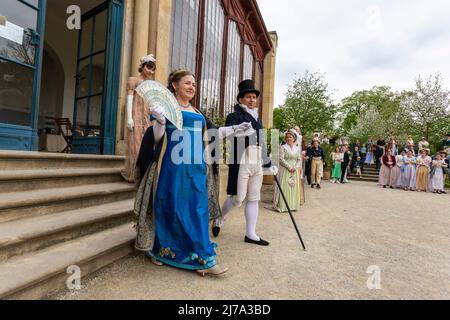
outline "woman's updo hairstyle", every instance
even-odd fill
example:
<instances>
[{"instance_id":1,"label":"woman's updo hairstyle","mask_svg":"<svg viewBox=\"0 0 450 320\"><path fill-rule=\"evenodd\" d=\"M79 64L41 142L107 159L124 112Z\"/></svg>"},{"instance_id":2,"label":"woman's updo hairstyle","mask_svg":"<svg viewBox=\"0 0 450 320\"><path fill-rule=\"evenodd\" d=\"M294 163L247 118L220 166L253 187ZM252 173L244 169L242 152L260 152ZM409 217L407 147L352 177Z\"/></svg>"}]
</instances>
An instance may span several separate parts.
<instances>
[{"instance_id":1,"label":"woman's updo hairstyle","mask_svg":"<svg viewBox=\"0 0 450 320\"><path fill-rule=\"evenodd\" d=\"M168 80L168 88L174 95L176 94L175 89L173 86L173 83L178 83L182 80L181 79L187 76L191 76L195 78L195 75L191 72L187 70L181 69L177 70L176 70L171 73Z\"/></svg>"}]
</instances>

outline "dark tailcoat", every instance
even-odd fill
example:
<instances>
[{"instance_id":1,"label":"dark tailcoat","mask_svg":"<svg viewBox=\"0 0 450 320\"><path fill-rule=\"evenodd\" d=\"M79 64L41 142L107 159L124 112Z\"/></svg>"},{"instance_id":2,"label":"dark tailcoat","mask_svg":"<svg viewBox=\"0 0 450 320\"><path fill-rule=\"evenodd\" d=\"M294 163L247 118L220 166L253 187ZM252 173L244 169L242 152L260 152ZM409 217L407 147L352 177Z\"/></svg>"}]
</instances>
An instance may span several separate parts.
<instances>
[{"instance_id":1,"label":"dark tailcoat","mask_svg":"<svg viewBox=\"0 0 450 320\"><path fill-rule=\"evenodd\" d=\"M232 144L234 147L231 151L231 156L230 158L232 162L229 167L227 194L232 196L237 195L237 187L239 171L240 167L239 163L242 156L242 150L238 150L238 139L245 139L245 149L252 145L261 146L264 166L264 168L271 168L271 163L267 153L267 148L264 139L260 134L262 133L259 131L264 129L260 119L257 121L238 104L234 107L235 112L228 115L226 122L226 126L232 126L241 124L249 121L257 132L251 136L247 137L233 138Z\"/></svg>"}]
</instances>

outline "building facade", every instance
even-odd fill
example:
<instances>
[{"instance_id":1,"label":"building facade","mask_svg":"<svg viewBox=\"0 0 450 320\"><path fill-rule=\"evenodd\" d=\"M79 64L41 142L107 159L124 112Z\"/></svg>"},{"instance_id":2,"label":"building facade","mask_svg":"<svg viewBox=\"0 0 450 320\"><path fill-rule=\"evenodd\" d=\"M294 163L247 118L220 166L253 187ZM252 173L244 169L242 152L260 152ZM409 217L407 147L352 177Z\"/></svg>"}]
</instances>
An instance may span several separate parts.
<instances>
[{"instance_id":1,"label":"building facade","mask_svg":"<svg viewBox=\"0 0 450 320\"><path fill-rule=\"evenodd\" d=\"M100 154L126 154L127 138L125 113L127 77L137 75L140 58L149 53L154 53L158 61L155 80L166 84L169 73L174 69L185 68L197 74L198 90L195 105L212 118L222 118L231 112L236 101L237 85L241 80L252 78L262 93L260 112L266 127L272 126L276 48L278 39L276 33L267 31L256 0L1 0L0 5L0 150L38 151L45 138L55 132L54 118L69 118L73 128L73 153ZM77 28L77 7L80 11L79 28Z\"/></svg>"}]
</instances>

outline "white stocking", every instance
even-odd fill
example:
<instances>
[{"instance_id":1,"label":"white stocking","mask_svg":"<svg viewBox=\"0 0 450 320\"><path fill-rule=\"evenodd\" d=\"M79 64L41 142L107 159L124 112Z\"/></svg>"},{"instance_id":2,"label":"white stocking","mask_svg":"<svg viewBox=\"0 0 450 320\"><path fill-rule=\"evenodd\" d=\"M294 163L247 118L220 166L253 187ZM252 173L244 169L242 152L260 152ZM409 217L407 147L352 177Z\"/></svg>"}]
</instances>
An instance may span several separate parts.
<instances>
[{"instance_id":1,"label":"white stocking","mask_svg":"<svg viewBox=\"0 0 450 320\"><path fill-rule=\"evenodd\" d=\"M257 236L256 231L256 227L257 221L259 214L259 201L254 201L252 202L247 202L247 204L245 210L246 221L247 237L255 241L260 241L260 238Z\"/></svg>"}]
</instances>

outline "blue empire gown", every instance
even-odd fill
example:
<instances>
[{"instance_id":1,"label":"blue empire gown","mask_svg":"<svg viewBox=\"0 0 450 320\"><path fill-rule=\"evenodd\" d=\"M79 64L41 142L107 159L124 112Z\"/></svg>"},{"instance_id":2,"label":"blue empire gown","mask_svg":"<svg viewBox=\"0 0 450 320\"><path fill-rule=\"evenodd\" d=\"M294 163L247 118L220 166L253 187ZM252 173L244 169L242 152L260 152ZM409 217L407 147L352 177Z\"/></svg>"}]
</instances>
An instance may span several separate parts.
<instances>
[{"instance_id":1,"label":"blue empire gown","mask_svg":"<svg viewBox=\"0 0 450 320\"><path fill-rule=\"evenodd\" d=\"M203 155L204 148L202 136L202 130L206 123L205 118L200 114L183 111L183 130L179 131L170 123L166 124L167 140L167 148L162 161L157 189L154 200L155 238L154 248L147 254L170 266L190 270L199 270L212 268L216 263L215 244L211 243L209 235L209 219L206 164ZM172 159L172 154L180 156Z\"/></svg>"}]
</instances>

